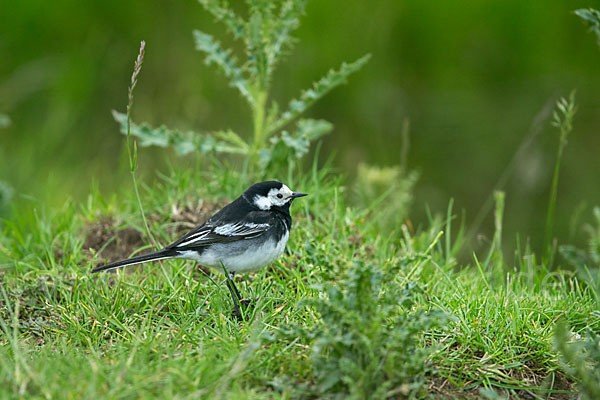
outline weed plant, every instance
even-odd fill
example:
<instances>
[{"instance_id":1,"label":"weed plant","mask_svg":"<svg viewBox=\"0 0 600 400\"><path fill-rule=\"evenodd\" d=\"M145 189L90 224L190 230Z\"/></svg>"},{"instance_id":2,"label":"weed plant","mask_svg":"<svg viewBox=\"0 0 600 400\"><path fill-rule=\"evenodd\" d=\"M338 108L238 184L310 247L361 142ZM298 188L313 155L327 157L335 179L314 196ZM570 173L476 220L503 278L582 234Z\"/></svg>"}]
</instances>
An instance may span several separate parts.
<instances>
[{"instance_id":1,"label":"weed plant","mask_svg":"<svg viewBox=\"0 0 600 400\"><path fill-rule=\"evenodd\" d=\"M391 398L410 395L415 396L422 389L426 373L431 371L427 361L434 347L423 348L420 343L420 333L442 326L447 320L447 316L439 311L415 310L414 283L403 288L396 280L396 271L383 271L380 264L368 265L357 259L342 276L338 277L338 282L314 286L322 295L308 299L299 305L313 309L318 317L316 324L310 327L296 322L281 329L279 336L287 340L311 344L311 359L315 382L304 390L322 398Z\"/></svg>"},{"instance_id":2,"label":"weed plant","mask_svg":"<svg viewBox=\"0 0 600 400\"><path fill-rule=\"evenodd\" d=\"M281 109L278 102L269 98L269 91L274 70L281 59L293 46L294 40L292 33L298 26L305 7L306 0L280 0L276 1L248 0L247 18L242 17L223 0L200 0L201 4L217 21L221 22L232 37L242 43L245 50L245 61L240 64L233 48L227 49L209 34L198 30L193 32L197 49L205 54L205 64L216 66L229 80L230 86L236 89L248 105L252 116L251 135L241 135L229 129L203 134L192 132L183 132L165 127L153 128L146 124L131 126L131 133L138 138L141 146L156 145L164 147L171 146L181 155L197 152L201 154L232 154L241 155L244 162L244 170L257 179L264 177L266 171L273 172L295 165L294 160L300 159L308 152L310 144L330 131L333 127L329 122L319 119L301 118L304 112L318 100L335 87L345 82L348 76L360 69L369 60L369 54L351 63L344 63L337 69L333 69L294 99L290 100L286 109ZM115 119L120 123L122 133L129 134L128 119L125 114L113 112Z\"/></svg>"},{"instance_id":3,"label":"weed plant","mask_svg":"<svg viewBox=\"0 0 600 400\"><path fill-rule=\"evenodd\" d=\"M600 335L589 329L584 332L582 338L573 338L574 335L570 332L563 320L555 327L555 345L561 353L565 362L564 369L574 376L576 376L580 382L582 397L586 399L595 399L600 398ZM578 333L576 336L581 337Z\"/></svg>"}]
</instances>

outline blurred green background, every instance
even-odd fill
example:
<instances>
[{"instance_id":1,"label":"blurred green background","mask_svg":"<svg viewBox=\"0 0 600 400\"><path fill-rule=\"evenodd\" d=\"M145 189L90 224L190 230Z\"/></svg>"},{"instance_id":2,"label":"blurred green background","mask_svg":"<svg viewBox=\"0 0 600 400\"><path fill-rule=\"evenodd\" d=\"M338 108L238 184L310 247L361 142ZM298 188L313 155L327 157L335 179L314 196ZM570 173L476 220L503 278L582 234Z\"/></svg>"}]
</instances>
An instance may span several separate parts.
<instances>
[{"instance_id":1,"label":"blurred green background","mask_svg":"<svg viewBox=\"0 0 600 400\"><path fill-rule=\"evenodd\" d=\"M399 165L403 143L401 133L404 119L410 120L409 168L420 172L411 215L413 224L424 223L426 203L435 211L444 211L450 198L455 198L455 210L466 209L467 223L473 219L524 141L534 139L517 157L507 187L506 230L541 241L558 137L557 131L550 126L549 114L556 100L576 88L579 109L563 162L557 207L557 233L563 241L578 242L579 226L589 217L591 207L599 204L600 53L594 37L571 11L583 7L600 8L600 2L556 0L536 1L509 0L428 2L419 0L358 1L312 0L297 35L298 44L275 73L274 96L282 105L331 68L370 52L373 57L366 67L312 108L309 116L331 120L336 129L323 140L323 156L335 153L335 164L352 179L359 161L381 166ZM204 66L202 54L194 50L192 29L201 29L230 44L221 26L214 23L198 3L192 0L153 0L147 1L1 0L0 11L0 114L7 114L13 123L0 130L0 179L14 188L13 202L30 195L54 206L69 198L84 199L94 180L105 195L131 186L123 139L109 111L125 109L127 86L140 40L147 40L146 59L136 94L134 120L200 131L229 128L248 136L251 118L242 100L218 70ZM176 160L174 153L145 148L139 153L140 173L147 178L170 162L192 167L192 159ZM491 214L482 227L484 234L491 226Z\"/></svg>"}]
</instances>

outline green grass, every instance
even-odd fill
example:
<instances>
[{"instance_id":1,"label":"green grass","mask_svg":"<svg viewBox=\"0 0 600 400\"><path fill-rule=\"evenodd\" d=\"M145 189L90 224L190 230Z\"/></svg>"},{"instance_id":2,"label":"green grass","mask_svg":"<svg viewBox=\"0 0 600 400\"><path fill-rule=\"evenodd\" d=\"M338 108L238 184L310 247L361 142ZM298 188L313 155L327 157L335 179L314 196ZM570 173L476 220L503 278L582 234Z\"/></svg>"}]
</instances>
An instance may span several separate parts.
<instances>
[{"instance_id":1,"label":"green grass","mask_svg":"<svg viewBox=\"0 0 600 400\"><path fill-rule=\"evenodd\" d=\"M91 268L103 261L102 253L90 252L84 245L89 228L110 216L112 224L105 227L108 241L119 240L118 232L132 228L143 237L144 228L133 192L105 199L95 190L85 205L66 204L62 209L50 211L33 202L4 224L0 242L0 318L0 397L81 398L305 398L309 397L366 398L369 391L381 398L437 396L455 397L491 395L487 388L518 397L529 393L542 398L576 390L573 378L560 372L558 354L552 343L554 326L559 319L565 320L574 333L600 330L596 299L588 286L569 272L549 272L531 253L517 254L512 265L493 253L474 257L472 265L459 265L455 257L462 251L461 232L452 223L452 209L444 218L434 217L428 227L412 233L406 225L383 235L366 212L348 205L349 191L336 176L313 168L312 173L286 180L290 187L312 194L293 205L294 227L286 255L268 268L237 282L245 296L259 298L246 323L232 318L232 306L222 274L206 274L190 261L164 261L165 275L157 263L115 274L90 275ZM156 240L164 246L177 236L172 205L193 210L199 198L209 205L232 199L248 185L231 172L221 176L170 171L152 186L142 186L142 200ZM150 247L145 239L129 252L147 251ZM368 382L360 379L362 371L369 374Z\"/></svg>"}]
</instances>

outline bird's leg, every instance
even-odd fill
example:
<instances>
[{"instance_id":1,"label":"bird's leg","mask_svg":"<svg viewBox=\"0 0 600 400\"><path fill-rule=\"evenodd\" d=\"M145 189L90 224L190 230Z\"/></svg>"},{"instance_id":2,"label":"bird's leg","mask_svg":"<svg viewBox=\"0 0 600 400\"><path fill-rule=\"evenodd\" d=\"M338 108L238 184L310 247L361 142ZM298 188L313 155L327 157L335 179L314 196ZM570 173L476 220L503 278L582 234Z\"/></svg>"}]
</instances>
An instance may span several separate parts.
<instances>
[{"instance_id":1,"label":"bird's leg","mask_svg":"<svg viewBox=\"0 0 600 400\"><path fill-rule=\"evenodd\" d=\"M233 291L237 297L238 301L241 301L241 296L237 288L234 283L235 272L231 272L227 274L229 278L227 282L231 285Z\"/></svg>"},{"instance_id":2,"label":"bird's leg","mask_svg":"<svg viewBox=\"0 0 600 400\"><path fill-rule=\"evenodd\" d=\"M241 320L244 319L240 309L240 304L242 304L241 300L241 296L238 290L233 281L235 274L234 272L228 273L223 263L220 263L223 269L227 278L227 286L230 292L233 301L234 307L234 314L236 318Z\"/></svg>"},{"instance_id":3,"label":"bird's leg","mask_svg":"<svg viewBox=\"0 0 600 400\"><path fill-rule=\"evenodd\" d=\"M235 273L233 272L228 273L229 277L228 284L230 283L239 301L239 303L245 306L253 305L254 303L254 299L242 299L242 297L234 283L234 279Z\"/></svg>"},{"instance_id":4,"label":"bird's leg","mask_svg":"<svg viewBox=\"0 0 600 400\"><path fill-rule=\"evenodd\" d=\"M237 288L234 283L234 279L235 273L229 273L229 279L227 282L231 291L235 292L235 294L238 300L239 300L239 304L245 306L245 307L252 306L253 306L255 302L254 299L243 299Z\"/></svg>"},{"instance_id":5,"label":"bird's leg","mask_svg":"<svg viewBox=\"0 0 600 400\"><path fill-rule=\"evenodd\" d=\"M230 292L233 301L234 309L234 314L237 319L243 319L243 317L240 308L240 304L239 295L236 293L237 291L234 284L233 284L232 280L228 279L227 282L227 286Z\"/></svg>"}]
</instances>

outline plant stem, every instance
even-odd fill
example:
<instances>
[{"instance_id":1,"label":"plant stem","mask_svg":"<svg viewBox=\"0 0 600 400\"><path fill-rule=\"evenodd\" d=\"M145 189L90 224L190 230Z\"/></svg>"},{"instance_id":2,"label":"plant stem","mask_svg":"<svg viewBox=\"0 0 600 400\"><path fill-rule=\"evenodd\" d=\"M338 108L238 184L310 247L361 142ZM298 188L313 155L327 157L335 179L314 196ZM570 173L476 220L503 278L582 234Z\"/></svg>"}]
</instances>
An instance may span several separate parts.
<instances>
[{"instance_id":1,"label":"plant stem","mask_svg":"<svg viewBox=\"0 0 600 400\"><path fill-rule=\"evenodd\" d=\"M505 202L505 193L502 191L494 191L494 197L496 205L494 216L494 223L495 227L494 242L493 244L496 261L495 265L497 265L501 268L504 263L503 261L502 242L502 232L503 218Z\"/></svg>"},{"instance_id":2,"label":"plant stem","mask_svg":"<svg viewBox=\"0 0 600 400\"><path fill-rule=\"evenodd\" d=\"M267 93L266 90L257 90L254 97L253 114L254 142L252 146L252 153L251 155L253 159L252 165L255 166L258 164L258 151L265 146L263 142L265 139L264 135L265 131L264 127L265 109L267 97Z\"/></svg>"}]
</instances>

